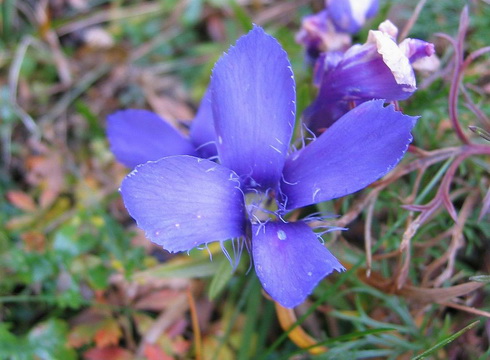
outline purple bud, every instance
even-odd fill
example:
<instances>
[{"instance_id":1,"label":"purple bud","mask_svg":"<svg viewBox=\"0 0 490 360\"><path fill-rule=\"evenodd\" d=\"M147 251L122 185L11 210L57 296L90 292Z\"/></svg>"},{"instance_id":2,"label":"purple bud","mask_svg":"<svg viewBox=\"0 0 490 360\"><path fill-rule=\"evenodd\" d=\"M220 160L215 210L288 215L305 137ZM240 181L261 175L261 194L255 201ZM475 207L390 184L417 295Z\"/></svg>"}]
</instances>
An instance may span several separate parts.
<instances>
[{"instance_id":1,"label":"purple bud","mask_svg":"<svg viewBox=\"0 0 490 360\"><path fill-rule=\"evenodd\" d=\"M303 45L305 48L308 59L312 64L322 52L333 51L345 50L351 43L351 38L349 34L337 32L329 17L327 10L324 10L316 14L305 17L302 22L302 26L300 30L296 35L296 42Z\"/></svg>"},{"instance_id":2,"label":"purple bud","mask_svg":"<svg viewBox=\"0 0 490 360\"><path fill-rule=\"evenodd\" d=\"M357 33L365 23L367 19L375 16L378 10L378 0L326 0L326 6L330 13L330 16L334 24L338 31L351 33L352 34Z\"/></svg>"}]
</instances>

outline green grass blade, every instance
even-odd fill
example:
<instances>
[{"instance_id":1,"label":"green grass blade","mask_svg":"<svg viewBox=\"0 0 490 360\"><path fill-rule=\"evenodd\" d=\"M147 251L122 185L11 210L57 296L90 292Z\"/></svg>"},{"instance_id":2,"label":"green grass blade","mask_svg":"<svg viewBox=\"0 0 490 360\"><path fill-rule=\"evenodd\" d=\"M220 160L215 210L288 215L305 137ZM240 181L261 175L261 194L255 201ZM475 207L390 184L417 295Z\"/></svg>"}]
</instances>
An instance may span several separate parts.
<instances>
[{"instance_id":1,"label":"green grass blade","mask_svg":"<svg viewBox=\"0 0 490 360\"><path fill-rule=\"evenodd\" d=\"M150 269L134 274L134 279L137 281L143 281L150 278L200 278L214 275L218 270L221 263L213 262L206 258L198 259L181 259L183 258L160 265L156 266Z\"/></svg>"},{"instance_id":2,"label":"green grass blade","mask_svg":"<svg viewBox=\"0 0 490 360\"><path fill-rule=\"evenodd\" d=\"M439 349L445 346L460 336L467 331L471 329L480 323L480 322L481 321L477 320L462 329L454 334L447 337L432 347L420 354L413 358L411 359L414 360L418 360L426 358L428 356Z\"/></svg>"},{"instance_id":3,"label":"green grass blade","mask_svg":"<svg viewBox=\"0 0 490 360\"><path fill-rule=\"evenodd\" d=\"M222 292L232 277L234 272L228 260L226 259L221 261L217 270L211 281L208 295L210 300L212 301L216 299L218 295Z\"/></svg>"}]
</instances>

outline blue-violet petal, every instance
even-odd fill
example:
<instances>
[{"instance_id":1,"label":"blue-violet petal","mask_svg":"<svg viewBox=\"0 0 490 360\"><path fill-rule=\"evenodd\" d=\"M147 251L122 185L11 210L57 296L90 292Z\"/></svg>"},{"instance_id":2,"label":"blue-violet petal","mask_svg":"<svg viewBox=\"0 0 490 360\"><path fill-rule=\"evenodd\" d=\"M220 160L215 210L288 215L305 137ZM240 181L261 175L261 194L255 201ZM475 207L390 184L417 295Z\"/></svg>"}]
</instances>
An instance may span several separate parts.
<instances>
[{"instance_id":1,"label":"blue-violet petal","mask_svg":"<svg viewBox=\"0 0 490 360\"><path fill-rule=\"evenodd\" d=\"M283 198L283 204L286 209L293 209L344 196L360 190L386 174L400 161L407 149L412 139L410 132L415 123L417 117L408 116L394 110L394 106L383 107L383 100L374 100L363 103L350 111L338 120L319 137L300 151L291 154L284 167L284 175L281 187Z\"/></svg>"},{"instance_id":2,"label":"blue-violet petal","mask_svg":"<svg viewBox=\"0 0 490 360\"><path fill-rule=\"evenodd\" d=\"M256 272L263 287L275 301L288 308L294 307L302 303L313 290L320 280L334 271L345 271L344 267L340 263L318 239L315 233L303 222L286 223L278 222L270 222L265 224L253 225L252 245L253 257Z\"/></svg>"},{"instance_id":3,"label":"blue-violet petal","mask_svg":"<svg viewBox=\"0 0 490 360\"><path fill-rule=\"evenodd\" d=\"M228 169L209 160L188 156L172 156L138 166L123 181L120 190L127 210L145 232L148 238L170 252L186 251L200 245L242 236L245 232L244 227L245 220L243 195L238 186L237 175Z\"/></svg>"},{"instance_id":4,"label":"blue-violet petal","mask_svg":"<svg viewBox=\"0 0 490 360\"><path fill-rule=\"evenodd\" d=\"M216 142L216 132L214 126L214 122L211 104L211 93L208 88L202 100L199 108L190 128L190 138L197 150L198 155L203 158L209 158L217 155Z\"/></svg>"},{"instance_id":5,"label":"blue-violet petal","mask_svg":"<svg viewBox=\"0 0 490 360\"><path fill-rule=\"evenodd\" d=\"M358 32L365 23L367 18L370 18L375 16L378 10L378 0L327 0L327 8L330 13L331 18L337 28L337 30L347 32L353 34Z\"/></svg>"},{"instance_id":6,"label":"blue-violet petal","mask_svg":"<svg viewBox=\"0 0 490 360\"><path fill-rule=\"evenodd\" d=\"M133 168L137 165L171 155L195 155L194 147L190 141L158 115L150 111L135 109L129 109L116 112L107 117L107 132L111 150L117 158L117 160L129 168Z\"/></svg>"},{"instance_id":7,"label":"blue-violet petal","mask_svg":"<svg viewBox=\"0 0 490 360\"><path fill-rule=\"evenodd\" d=\"M255 26L252 31L238 40L235 47L231 47L227 54L223 55L214 67L211 83L213 115L218 139L217 146L221 163L235 171L240 177L248 178L251 184L262 189L276 186L280 178L295 121L295 86L292 70L286 53L275 39L264 32L262 28Z\"/></svg>"}]
</instances>

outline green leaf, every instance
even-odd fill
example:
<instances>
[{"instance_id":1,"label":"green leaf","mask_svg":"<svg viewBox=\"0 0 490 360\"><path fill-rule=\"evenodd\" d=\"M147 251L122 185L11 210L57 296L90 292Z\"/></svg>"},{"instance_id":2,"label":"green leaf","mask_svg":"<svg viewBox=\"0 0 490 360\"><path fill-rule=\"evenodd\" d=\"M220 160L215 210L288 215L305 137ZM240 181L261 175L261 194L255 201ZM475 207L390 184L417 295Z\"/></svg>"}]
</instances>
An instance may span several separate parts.
<instances>
[{"instance_id":1,"label":"green leaf","mask_svg":"<svg viewBox=\"0 0 490 360\"><path fill-rule=\"evenodd\" d=\"M24 273L25 277L28 282L41 283L47 280L53 276L57 271L56 267L52 260L52 257L39 255L40 254L25 254L25 260L28 265L27 271Z\"/></svg>"},{"instance_id":2,"label":"green leaf","mask_svg":"<svg viewBox=\"0 0 490 360\"><path fill-rule=\"evenodd\" d=\"M213 277L209 288L208 295L210 300L214 300L223 290L229 281L232 277L234 272L228 260L226 258L220 262L217 271Z\"/></svg>"},{"instance_id":3,"label":"green leaf","mask_svg":"<svg viewBox=\"0 0 490 360\"><path fill-rule=\"evenodd\" d=\"M57 231L54 237L53 245L53 249L66 255L71 256L76 256L80 254L81 250L78 245L76 239L78 236L78 230L76 226L70 225L64 225Z\"/></svg>"},{"instance_id":4,"label":"green leaf","mask_svg":"<svg viewBox=\"0 0 490 360\"><path fill-rule=\"evenodd\" d=\"M252 24L252 20L248 15L244 9L234 0L229 3L230 4L233 10L235 16L237 20L240 24L245 32L252 30L253 26Z\"/></svg>"},{"instance_id":5,"label":"green leaf","mask_svg":"<svg viewBox=\"0 0 490 360\"><path fill-rule=\"evenodd\" d=\"M261 297L256 294L260 292L260 283L254 279L251 294L248 299L246 307L246 322L241 332L240 341L240 347L238 353L238 360L244 360L252 358L257 354L256 347L251 345L256 343L258 330L258 322L260 311Z\"/></svg>"},{"instance_id":6,"label":"green leaf","mask_svg":"<svg viewBox=\"0 0 490 360\"><path fill-rule=\"evenodd\" d=\"M488 141L490 141L490 133L484 129L481 128L476 126L469 126L469 129L476 134L482 138Z\"/></svg>"},{"instance_id":7,"label":"green leaf","mask_svg":"<svg viewBox=\"0 0 490 360\"><path fill-rule=\"evenodd\" d=\"M72 287L58 294L55 299L58 306L62 309L66 308L73 309L79 309L83 305L87 303L81 294L78 285L74 284L73 283Z\"/></svg>"},{"instance_id":8,"label":"green leaf","mask_svg":"<svg viewBox=\"0 0 490 360\"><path fill-rule=\"evenodd\" d=\"M76 359L76 354L73 349L66 347L68 327L66 323L58 319L52 319L38 325L30 331L27 338L36 356L44 360L53 360L62 359L67 360Z\"/></svg>"},{"instance_id":9,"label":"green leaf","mask_svg":"<svg viewBox=\"0 0 490 360\"><path fill-rule=\"evenodd\" d=\"M74 104L76 109L81 116L86 120L89 126L89 130L87 132L92 140L95 137L105 137L105 133L103 128L102 128L100 119L94 114L89 106L85 102L81 100L77 100Z\"/></svg>"},{"instance_id":10,"label":"green leaf","mask_svg":"<svg viewBox=\"0 0 490 360\"><path fill-rule=\"evenodd\" d=\"M67 257L71 258L88 252L97 245L97 237L92 234L81 231L79 224L65 224L58 229L54 235L53 248L59 255L61 254L64 259Z\"/></svg>"},{"instance_id":11,"label":"green leaf","mask_svg":"<svg viewBox=\"0 0 490 360\"><path fill-rule=\"evenodd\" d=\"M95 289L102 290L108 287L109 283L108 281L111 271L102 265L98 265L88 270L88 275L90 283Z\"/></svg>"},{"instance_id":12,"label":"green leaf","mask_svg":"<svg viewBox=\"0 0 490 360\"><path fill-rule=\"evenodd\" d=\"M447 337L429 349L420 354L413 358L411 359L413 360L417 360L426 358L429 355L448 344L460 336L467 331L478 325L480 321L478 320L477 320L454 334Z\"/></svg>"},{"instance_id":13,"label":"green leaf","mask_svg":"<svg viewBox=\"0 0 490 360\"><path fill-rule=\"evenodd\" d=\"M486 283L490 283L490 275L477 275L469 278L470 281L482 282Z\"/></svg>"},{"instance_id":14,"label":"green leaf","mask_svg":"<svg viewBox=\"0 0 490 360\"><path fill-rule=\"evenodd\" d=\"M182 17L184 24L189 25L196 23L199 19L201 15L203 6L203 0L192 0L190 1L189 1L188 5Z\"/></svg>"},{"instance_id":15,"label":"green leaf","mask_svg":"<svg viewBox=\"0 0 490 360\"><path fill-rule=\"evenodd\" d=\"M137 281L144 281L153 278L198 278L211 276L217 273L220 265L220 263L210 261L208 258L203 258L197 259L188 257L190 258L179 258L161 265L157 266L145 271L139 272L134 274L134 279Z\"/></svg>"},{"instance_id":16,"label":"green leaf","mask_svg":"<svg viewBox=\"0 0 490 360\"><path fill-rule=\"evenodd\" d=\"M0 323L0 359L14 359L19 360L32 358L32 350L27 342L23 339L17 337L9 331L9 324L5 323Z\"/></svg>"}]
</instances>

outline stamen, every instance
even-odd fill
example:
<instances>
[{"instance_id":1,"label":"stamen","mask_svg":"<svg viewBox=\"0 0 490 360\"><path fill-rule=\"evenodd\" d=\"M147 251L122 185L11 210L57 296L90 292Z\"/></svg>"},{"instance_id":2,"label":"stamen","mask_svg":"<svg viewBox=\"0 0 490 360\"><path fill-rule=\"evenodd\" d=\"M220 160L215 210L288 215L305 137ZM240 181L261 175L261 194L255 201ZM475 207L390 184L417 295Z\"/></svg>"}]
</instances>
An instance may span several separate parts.
<instances>
[{"instance_id":1,"label":"stamen","mask_svg":"<svg viewBox=\"0 0 490 360\"><path fill-rule=\"evenodd\" d=\"M240 261L244 246L244 242L243 238L236 238L237 244L239 246L233 246L234 251L235 263L234 270L239 265L239 261Z\"/></svg>"},{"instance_id":2,"label":"stamen","mask_svg":"<svg viewBox=\"0 0 490 360\"><path fill-rule=\"evenodd\" d=\"M245 194L239 185L234 187L236 188L234 189L237 189L241 192L243 197L245 198Z\"/></svg>"},{"instance_id":3,"label":"stamen","mask_svg":"<svg viewBox=\"0 0 490 360\"><path fill-rule=\"evenodd\" d=\"M282 181L288 185L296 185L300 182L299 181L292 183L293 182L289 182L284 178L284 174L280 175L282 176Z\"/></svg>"},{"instance_id":4,"label":"stamen","mask_svg":"<svg viewBox=\"0 0 490 360\"><path fill-rule=\"evenodd\" d=\"M326 228L328 228L327 229L321 232L315 233L315 234L319 240L323 243L324 243L324 240L322 236L326 234L327 233L334 231L344 231L349 229L341 227L337 227L331 226L333 227L323 226L319 226L314 229Z\"/></svg>"},{"instance_id":5,"label":"stamen","mask_svg":"<svg viewBox=\"0 0 490 360\"><path fill-rule=\"evenodd\" d=\"M315 133L310 130L312 129L310 129L305 125L307 124L302 124L302 125L311 136L312 134L312 138L307 138L307 140L314 141L318 138L317 137Z\"/></svg>"},{"instance_id":6,"label":"stamen","mask_svg":"<svg viewBox=\"0 0 490 360\"><path fill-rule=\"evenodd\" d=\"M287 219L286 221L279 212L275 212L277 213L275 214L283 223L287 223Z\"/></svg>"},{"instance_id":7,"label":"stamen","mask_svg":"<svg viewBox=\"0 0 490 360\"><path fill-rule=\"evenodd\" d=\"M201 149L206 146L211 145L215 145L216 147L216 141L213 140L202 144L195 149L197 151ZM209 161L209 158L208 159Z\"/></svg>"},{"instance_id":8,"label":"stamen","mask_svg":"<svg viewBox=\"0 0 490 360\"><path fill-rule=\"evenodd\" d=\"M271 148L280 154L282 154L281 150L278 149L272 145L269 145Z\"/></svg>"},{"instance_id":9,"label":"stamen","mask_svg":"<svg viewBox=\"0 0 490 360\"><path fill-rule=\"evenodd\" d=\"M233 255L232 257L225 245L226 241L221 241L220 244L221 249L223 253L229 262L232 267L232 271L235 271L238 266L243 252L244 244L245 240L241 237L237 238L233 238L229 241L231 241L231 250Z\"/></svg>"},{"instance_id":10,"label":"stamen","mask_svg":"<svg viewBox=\"0 0 490 360\"><path fill-rule=\"evenodd\" d=\"M300 129L300 135L302 147L303 149L306 145L305 140L305 136L303 126L301 126Z\"/></svg>"},{"instance_id":11,"label":"stamen","mask_svg":"<svg viewBox=\"0 0 490 360\"><path fill-rule=\"evenodd\" d=\"M217 160L219 160L219 155L215 155L210 157L206 160L212 161Z\"/></svg>"},{"instance_id":12,"label":"stamen","mask_svg":"<svg viewBox=\"0 0 490 360\"><path fill-rule=\"evenodd\" d=\"M259 222L258 225L257 230L255 235L258 236L258 235L260 231L260 230L264 230L263 231L265 235L265 225L271 220L269 219L268 219L264 222Z\"/></svg>"},{"instance_id":13,"label":"stamen","mask_svg":"<svg viewBox=\"0 0 490 360\"><path fill-rule=\"evenodd\" d=\"M220 241L220 245L221 249L225 256L228 260L230 264L233 268L233 263L234 263L228 251L224 245L224 241Z\"/></svg>"},{"instance_id":14,"label":"stamen","mask_svg":"<svg viewBox=\"0 0 490 360\"><path fill-rule=\"evenodd\" d=\"M315 189L315 190L312 197L312 202L315 203L316 203L316 199L315 199L317 195L321 190L322 189L319 188Z\"/></svg>"},{"instance_id":15,"label":"stamen","mask_svg":"<svg viewBox=\"0 0 490 360\"><path fill-rule=\"evenodd\" d=\"M206 245L206 249L209 255L210 261L213 261L213 257L212 253L209 248L207 242Z\"/></svg>"},{"instance_id":16,"label":"stamen","mask_svg":"<svg viewBox=\"0 0 490 360\"><path fill-rule=\"evenodd\" d=\"M250 246L251 245L247 239L244 239L245 248L249 254L252 254L252 250ZM246 276L252 270L253 266L253 257L251 256L249 256L249 266L246 272Z\"/></svg>"},{"instance_id":17,"label":"stamen","mask_svg":"<svg viewBox=\"0 0 490 360\"><path fill-rule=\"evenodd\" d=\"M281 195L282 201L280 204L282 208L282 209L284 212L286 208L287 210L288 197L285 193L284 195L281 191Z\"/></svg>"},{"instance_id":18,"label":"stamen","mask_svg":"<svg viewBox=\"0 0 490 360\"><path fill-rule=\"evenodd\" d=\"M325 212L316 212L311 214L310 214L302 219L302 221L304 221L306 223L317 221L323 221L327 219L339 218L339 215L329 213Z\"/></svg>"}]
</instances>

